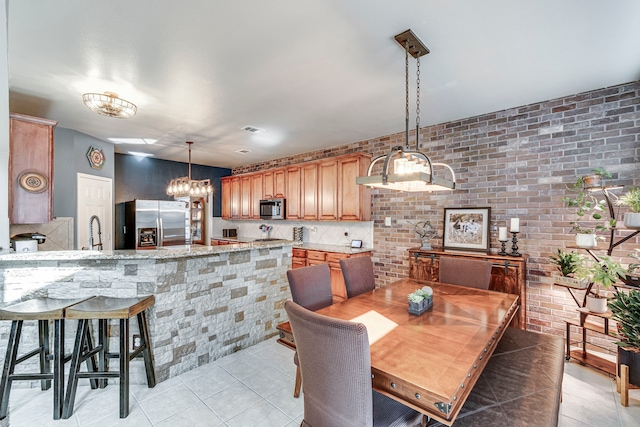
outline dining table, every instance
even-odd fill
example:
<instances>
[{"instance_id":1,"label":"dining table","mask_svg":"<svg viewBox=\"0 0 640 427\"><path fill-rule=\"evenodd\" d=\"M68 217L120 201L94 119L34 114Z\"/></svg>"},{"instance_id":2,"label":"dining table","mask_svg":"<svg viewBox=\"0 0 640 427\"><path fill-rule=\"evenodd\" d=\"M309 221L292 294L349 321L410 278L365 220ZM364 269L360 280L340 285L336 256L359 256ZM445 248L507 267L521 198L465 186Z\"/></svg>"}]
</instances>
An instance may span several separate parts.
<instances>
[{"instance_id":1,"label":"dining table","mask_svg":"<svg viewBox=\"0 0 640 427\"><path fill-rule=\"evenodd\" d=\"M447 425L452 425L507 327L518 310L518 295L442 283L410 279L401 279L357 296L321 309L316 312L330 317L362 323L366 326L370 345L372 381L373 389ZM419 316L409 313L407 296L414 291L428 285L433 291L433 306ZM278 325L281 338L277 341L295 350L295 341L288 321Z\"/></svg>"}]
</instances>

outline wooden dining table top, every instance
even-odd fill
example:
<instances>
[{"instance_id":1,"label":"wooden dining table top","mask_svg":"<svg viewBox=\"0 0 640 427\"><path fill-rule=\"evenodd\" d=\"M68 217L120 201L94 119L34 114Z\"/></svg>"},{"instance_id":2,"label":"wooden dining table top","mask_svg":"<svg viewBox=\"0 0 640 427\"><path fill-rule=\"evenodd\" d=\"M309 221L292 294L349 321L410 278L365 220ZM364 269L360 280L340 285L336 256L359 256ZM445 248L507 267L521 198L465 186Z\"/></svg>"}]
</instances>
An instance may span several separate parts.
<instances>
[{"instance_id":1,"label":"wooden dining table top","mask_svg":"<svg viewBox=\"0 0 640 427\"><path fill-rule=\"evenodd\" d=\"M317 311L324 315L365 324L369 337L372 371L372 384L374 389L448 425L452 424L518 307L517 295L433 282L403 279ZM407 294L427 285L433 289L433 307L419 316L408 313ZM289 343L290 348L296 345Z\"/></svg>"}]
</instances>

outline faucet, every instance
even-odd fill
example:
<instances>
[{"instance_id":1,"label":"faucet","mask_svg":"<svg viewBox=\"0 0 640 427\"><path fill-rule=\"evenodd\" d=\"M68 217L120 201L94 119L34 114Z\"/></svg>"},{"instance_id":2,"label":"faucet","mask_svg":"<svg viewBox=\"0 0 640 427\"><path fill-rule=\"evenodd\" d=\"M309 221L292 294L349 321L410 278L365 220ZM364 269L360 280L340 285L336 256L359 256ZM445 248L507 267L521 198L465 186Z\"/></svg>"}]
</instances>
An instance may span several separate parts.
<instances>
[{"instance_id":1,"label":"faucet","mask_svg":"<svg viewBox=\"0 0 640 427\"><path fill-rule=\"evenodd\" d=\"M89 231L90 235L89 240L89 250L94 250L94 247L98 247L98 250L103 250L103 245L101 235L101 223L99 218L96 214L90 217ZM94 245L93 232L93 224L94 220L97 221L98 229L98 243Z\"/></svg>"}]
</instances>

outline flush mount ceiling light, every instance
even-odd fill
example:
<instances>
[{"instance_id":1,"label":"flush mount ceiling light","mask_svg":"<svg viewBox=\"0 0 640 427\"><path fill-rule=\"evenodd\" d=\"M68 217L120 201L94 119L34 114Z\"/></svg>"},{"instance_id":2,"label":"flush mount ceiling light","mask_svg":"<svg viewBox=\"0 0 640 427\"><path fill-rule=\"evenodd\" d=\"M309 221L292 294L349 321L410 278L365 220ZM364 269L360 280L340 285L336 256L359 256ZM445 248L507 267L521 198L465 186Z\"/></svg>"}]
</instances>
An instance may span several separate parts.
<instances>
[{"instance_id":1,"label":"flush mount ceiling light","mask_svg":"<svg viewBox=\"0 0 640 427\"><path fill-rule=\"evenodd\" d=\"M138 108L132 103L123 99L119 98L117 94L110 92L105 92L104 94L92 93L85 93L82 97L84 104L91 110L102 115L115 118L129 118L136 114Z\"/></svg>"},{"instance_id":2,"label":"flush mount ceiling light","mask_svg":"<svg viewBox=\"0 0 640 427\"><path fill-rule=\"evenodd\" d=\"M356 183L372 187L412 192L417 191L432 191L451 190L455 189L455 173L451 167L443 163L433 163L427 155L419 151L420 117L420 57L429 53L429 50L410 29L398 35L394 39L405 48L405 54L406 130L406 145L393 147L389 154L379 156L373 159L370 165L366 176L356 178ZM409 145L409 55L413 56L417 61L416 116L416 150L410 150ZM448 169L452 176L452 180L434 176L434 167L442 167ZM384 159L384 162L381 175L372 175L372 171L375 165ZM389 169L392 164L393 170Z\"/></svg>"},{"instance_id":3,"label":"flush mount ceiling light","mask_svg":"<svg viewBox=\"0 0 640 427\"><path fill-rule=\"evenodd\" d=\"M191 149L192 141L187 141L186 143L189 147L189 157L188 176L179 178L172 179L169 184L166 191L167 195L177 197L198 197L205 196L213 192L213 188L210 179L198 180L193 180L191 177Z\"/></svg>"}]
</instances>

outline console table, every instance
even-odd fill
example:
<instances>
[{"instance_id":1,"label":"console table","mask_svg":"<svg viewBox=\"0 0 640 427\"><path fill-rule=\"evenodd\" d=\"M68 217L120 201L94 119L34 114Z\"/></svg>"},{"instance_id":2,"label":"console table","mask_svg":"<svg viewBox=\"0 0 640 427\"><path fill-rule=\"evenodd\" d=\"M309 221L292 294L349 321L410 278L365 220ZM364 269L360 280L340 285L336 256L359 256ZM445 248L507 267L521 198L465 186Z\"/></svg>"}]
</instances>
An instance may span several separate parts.
<instances>
[{"instance_id":1,"label":"console table","mask_svg":"<svg viewBox=\"0 0 640 427\"><path fill-rule=\"evenodd\" d=\"M527 254L520 257L504 256L494 254L453 251L446 251L438 249L425 250L417 248L408 249L410 266L409 278L418 280L439 281L439 256L447 256L486 260L493 263L489 288L491 290L519 295L519 311L513 319L510 326L526 330L526 266Z\"/></svg>"}]
</instances>

